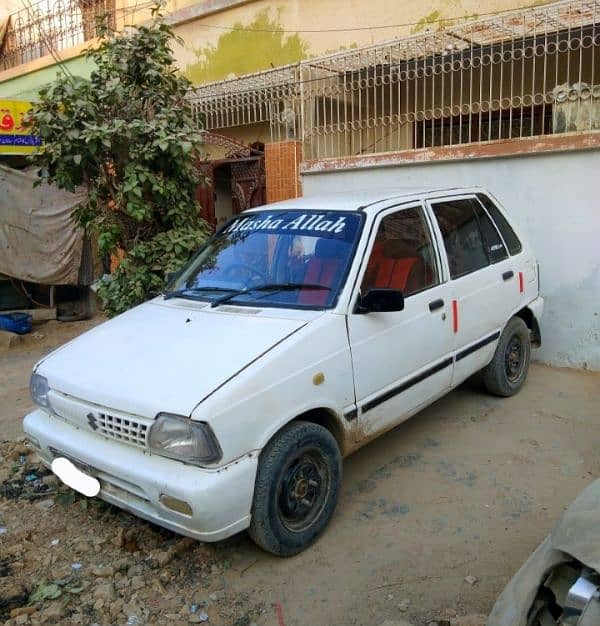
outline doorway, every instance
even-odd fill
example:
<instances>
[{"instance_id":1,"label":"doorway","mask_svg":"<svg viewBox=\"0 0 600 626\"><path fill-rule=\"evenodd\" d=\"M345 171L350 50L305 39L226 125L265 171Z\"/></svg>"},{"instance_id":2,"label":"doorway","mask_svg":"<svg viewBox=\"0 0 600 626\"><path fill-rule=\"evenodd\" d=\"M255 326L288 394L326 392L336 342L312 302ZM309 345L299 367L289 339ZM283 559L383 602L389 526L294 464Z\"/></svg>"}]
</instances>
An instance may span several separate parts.
<instances>
[{"instance_id":1,"label":"doorway","mask_svg":"<svg viewBox=\"0 0 600 626\"><path fill-rule=\"evenodd\" d=\"M255 143L245 147L231 141L232 152L225 158L203 161L197 165L204 179L197 189L197 197L200 204L202 217L215 229L244 210L262 205L266 202L265 170L264 161L264 143ZM220 146L229 139L208 132L205 136L205 141L218 139Z\"/></svg>"}]
</instances>

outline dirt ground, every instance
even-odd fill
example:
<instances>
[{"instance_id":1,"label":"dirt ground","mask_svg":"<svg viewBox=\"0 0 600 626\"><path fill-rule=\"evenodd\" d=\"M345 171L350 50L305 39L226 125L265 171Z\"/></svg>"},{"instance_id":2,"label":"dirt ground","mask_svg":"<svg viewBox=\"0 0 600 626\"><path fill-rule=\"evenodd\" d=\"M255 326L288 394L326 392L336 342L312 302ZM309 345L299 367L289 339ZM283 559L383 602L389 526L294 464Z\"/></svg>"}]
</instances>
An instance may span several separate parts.
<instances>
[{"instance_id":1,"label":"dirt ground","mask_svg":"<svg viewBox=\"0 0 600 626\"><path fill-rule=\"evenodd\" d=\"M33 408L29 392L29 378L33 367L40 358L102 321L102 318L98 317L91 320L76 322L65 322L51 321L34 325L33 332L22 336L19 344L8 349L0 348L0 440L11 440L22 436L21 420L26 413Z\"/></svg>"},{"instance_id":2,"label":"dirt ground","mask_svg":"<svg viewBox=\"0 0 600 626\"><path fill-rule=\"evenodd\" d=\"M500 590L582 488L600 474L600 458L596 452L600 435L600 375L533 365L525 388L513 399L497 399L484 394L474 383L464 386L346 460L342 496L332 523L322 538L302 555L284 561L259 551L244 534L214 546L188 541L98 501L89 501L57 486L18 445L7 443L0 446L0 604L0 622L12 625L23 623L92 624L197 624L208 618L208 625L265 626L378 626L387 620L408 621L419 626L433 622L481 626L483 619L461 617L487 614ZM21 345L0 354L0 441L20 437L20 419L31 405L27 388L31 366L41 355L89 327L93 322L67 324L51 323L38 327ZM28 605L37 612L9 619L10 610ZM477 577L473 586L464 580L467 576Z\"/></svg>"}]
</instances>

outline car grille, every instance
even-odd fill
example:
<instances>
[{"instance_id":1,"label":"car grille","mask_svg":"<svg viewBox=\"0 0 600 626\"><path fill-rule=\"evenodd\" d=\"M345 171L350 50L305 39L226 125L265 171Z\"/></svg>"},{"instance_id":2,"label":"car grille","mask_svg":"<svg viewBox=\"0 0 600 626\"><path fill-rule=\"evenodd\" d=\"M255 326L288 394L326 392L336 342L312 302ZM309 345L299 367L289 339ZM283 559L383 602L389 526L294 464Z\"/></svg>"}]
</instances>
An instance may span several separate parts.
<instances>
[{"instance_id":1,"label":"car grille","mask_svg":"<svg viewBox=\"0 0 600 626\"><path fill-rule=\"evenodd\" d=\"M112 415L105 413L96 413L96 419L98 432L106 436L119 440L141 446L145 446L148 426L145 424L130 418L125 418Z\"/></svg>"},{"instance_id":2,"label":"car grille","mask_svg":"<svg viewBox=\"0 0 600 626\"><path fill-rule=\"evenodd\" d=\"M106 407L90 404L52 389L49 394L49 399L54 415L72 424L78 428L86 429L102 436L140 447L145 447L148 432L153 420L111 410Z\"/></svg>"}]
</instances>

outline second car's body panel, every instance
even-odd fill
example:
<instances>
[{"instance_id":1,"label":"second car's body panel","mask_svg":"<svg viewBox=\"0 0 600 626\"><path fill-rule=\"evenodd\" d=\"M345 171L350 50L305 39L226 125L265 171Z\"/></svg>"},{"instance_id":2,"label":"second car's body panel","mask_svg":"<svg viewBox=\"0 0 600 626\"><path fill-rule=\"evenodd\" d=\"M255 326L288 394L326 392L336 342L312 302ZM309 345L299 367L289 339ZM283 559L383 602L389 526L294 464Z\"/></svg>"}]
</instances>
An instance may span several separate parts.
<instances>
[{"instance_id":1,"label":"second car's body panel","mask_svg":"<svg viewBox=\"0 0 600 626\"><path fill-rule=\"evenodd\" d=\"M486 622L487 626L526 626L531 623L532 611L536 597L540 595L541 588L554 568L562 563L574 564L579 561L600 575L600 480L595 480L569 506L548 537L538 546L509 582L498 598ZM578 621L577 612L572 613L569 623L585 626L597 625L600 612L600 601L596 593L593 604L595 619L588 613L589 619ZM558 604L563 603L569 586L558 599ZM554 619L548 619L544 624L555 624Z\"/></svg>"}]
</instances>

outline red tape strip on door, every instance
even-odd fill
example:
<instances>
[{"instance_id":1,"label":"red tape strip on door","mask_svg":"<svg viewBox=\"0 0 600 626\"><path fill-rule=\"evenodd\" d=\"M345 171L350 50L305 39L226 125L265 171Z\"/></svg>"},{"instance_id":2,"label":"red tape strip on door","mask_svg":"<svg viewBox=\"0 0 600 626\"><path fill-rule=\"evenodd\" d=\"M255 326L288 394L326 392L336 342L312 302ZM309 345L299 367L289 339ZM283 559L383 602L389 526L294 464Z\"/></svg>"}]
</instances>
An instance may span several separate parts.
<instances>
[{"instance_id":1,"label":"red tape strip on door","mask_svg":"<svg viewBox=\"0 0 600 626\"><path fill-rule=\"evenodd\" d=\"M458 313L458 304L457 300L452 300L452 306L453 328L453 332L457 334L459 326Z\"/></svg>"}]
</instances>

